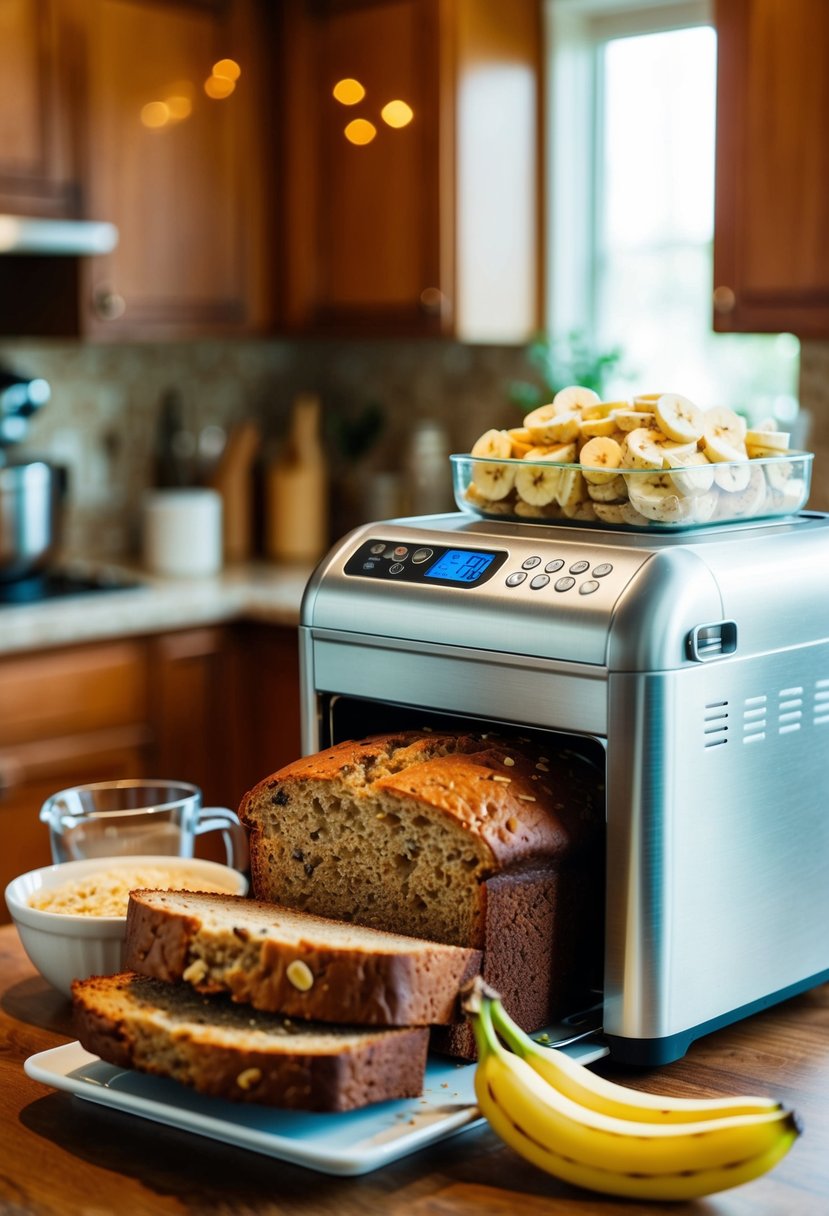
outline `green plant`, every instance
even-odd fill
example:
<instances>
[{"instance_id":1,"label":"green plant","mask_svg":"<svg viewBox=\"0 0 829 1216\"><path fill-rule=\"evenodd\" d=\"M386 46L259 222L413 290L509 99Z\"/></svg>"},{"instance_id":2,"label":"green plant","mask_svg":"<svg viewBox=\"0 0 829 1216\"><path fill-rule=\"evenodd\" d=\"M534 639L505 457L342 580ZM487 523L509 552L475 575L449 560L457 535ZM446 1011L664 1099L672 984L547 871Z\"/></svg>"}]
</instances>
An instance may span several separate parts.
<instances>
[{"instance_id":1,"label":"green plant","mask_svg":"<svg viewBox=\"0 0 829 1216\"><path fill-rule=\"evenodd\" d=\"M527 361L536 374L533 381L512 381L509 387L509 399L525 412L547 401L563 387L576 384L590 388L603 397L611 373L619 374L624 354L619 346L601 350L586 337L583 331L575 330L558 337L545 333L538 334L529 344L526 350Z\"/></svg>"}]
</instances>

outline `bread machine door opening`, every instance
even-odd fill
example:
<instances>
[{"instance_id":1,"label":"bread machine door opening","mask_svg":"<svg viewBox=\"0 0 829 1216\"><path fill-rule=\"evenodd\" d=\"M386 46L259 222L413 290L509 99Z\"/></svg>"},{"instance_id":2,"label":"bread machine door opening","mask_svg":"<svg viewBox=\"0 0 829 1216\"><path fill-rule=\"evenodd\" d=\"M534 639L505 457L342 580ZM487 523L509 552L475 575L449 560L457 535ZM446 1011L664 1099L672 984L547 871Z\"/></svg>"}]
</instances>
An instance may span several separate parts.
<instances>
[{"instance_id":1,"label":"bread machine door opening","mask_svg":"<svg viewBox=\"0 0 829 1216\"><path fill-rule=\"evenodd\" d=\"M601 1030L601 1018L604 959L605 884L605 803L606 753L604 741L596 737L547 730L497 720L434 711L388 702L368 700L341 694L318 695L320 749L350 740L400 731L423 733L455 732L489 734L542 750L554 772L556 757L576 756L590 768L594 782L593 814L597 820L594 848L577 866L563 867L553 918L568 928L555 936L568 938L566 949L556 941L554 967L561 966L568 974L551 976L551 982L566 995L556 1017L572 1030L574 1038ZM527 926L529 936L540 926Z\"/></svg>"}]
</instances>

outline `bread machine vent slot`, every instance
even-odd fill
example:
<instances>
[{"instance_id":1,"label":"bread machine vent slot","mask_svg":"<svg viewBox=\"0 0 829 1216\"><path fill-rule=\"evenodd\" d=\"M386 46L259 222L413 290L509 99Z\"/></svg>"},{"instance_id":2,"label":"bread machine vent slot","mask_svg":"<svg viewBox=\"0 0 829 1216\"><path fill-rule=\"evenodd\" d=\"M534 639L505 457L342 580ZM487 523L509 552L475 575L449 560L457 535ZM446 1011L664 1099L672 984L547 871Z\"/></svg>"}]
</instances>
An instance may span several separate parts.
<instances>
[{"instance_id":1,"label":"bread machine vent slot","mask_svg":"<svg viewBox=\"0 0 829 1216\"><path fill-rule=\"evenodd\" d=\"M829 725L829 679L821 679L816 681L814 697L814 712L813 723L815 726L824 725Z\"/></svg>"},{"instance_id":2,"label":"bread machine vent slot","mask_svg":"<svg viewBox=\"0 0 829 1216\"><path fill-rule=\"evenodd\" d=\"M801 729L803 713L803 686L798 686L780 690L778 697L778 734L792 733Z\"/></svg>"},{"instance_id":3,"label":"bread machine vent slot","mask_svg":"<svg viewBox=\"0 0 829 1216\"><path fill-rule=\"evenodd\" d=\"M705 708L704 731L704 748L718 747L728 742L728 700L706 704Z\"/></svg>"},{"instance_id":4,"label":"bread machine vent slot","mask_svg":"<svg viewBox=\"0 0 829 1216\"><path fill-rule=\"evenodd\" d=\"M754 743L765 739L767 723L767 695L759 695L745 699L743 713L743 743Z\"/></svg>"}]
</instances>

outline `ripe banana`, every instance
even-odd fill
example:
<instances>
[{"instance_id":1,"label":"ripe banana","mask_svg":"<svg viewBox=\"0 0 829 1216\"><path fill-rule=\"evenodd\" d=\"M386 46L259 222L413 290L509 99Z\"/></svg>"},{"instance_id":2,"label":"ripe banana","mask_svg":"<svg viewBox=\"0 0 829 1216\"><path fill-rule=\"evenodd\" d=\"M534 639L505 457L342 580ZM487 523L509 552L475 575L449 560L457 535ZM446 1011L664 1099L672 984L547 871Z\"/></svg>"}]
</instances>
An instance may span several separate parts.
<instances>
[{"instance_id":1,"label":"ripe banana","mask_svg":"<svg viewBox=\"0 0 829 1216\"><path fill-rule=\"evenodd\" d=\"M526 503L537 506L543 506L552 502L556 497L562 470L560 465L551 462L529 463L540 458L537 449L530 449L526 463L517 469L515 477L515 489L520 498Z\"/></svg>"},{"instance_id":2,"label":"ripe banana","mask_svg":"<svg viewBox=\"0 0 829 1216\"><path fill-rule=\"evenodd\" d=\"M602 485L614 481L622 464L622 448L616 440L609 437L597 436L588 440L581 450L579 459L583 469L583 474L587 482L596 485Z\"/></svg>"},{"instance_id":3,"label":"ripe banana","mask_svg":"<svg viewBox=\"0 0 829 1216\"><path fill-rule=\"evenodd\" d=\"M745 420L727 407L712 407L703 414L703 433L701 441L702 448L710 460L716 462L724 462L744 460L747 456L745 444L746 426Z\"/></svg>"},{"instance_id":4,"label":"ripe banana","mask_svg":"<svg viewBox=\"0 0 829 1216\"><path fill-rule=\"evenodd\" d=\"M654 411L658 427L668 438L681 443L689 441L696 444L703 434L703 411L685 396L673 393L666 393L659 397L655 404Z\"/></svg>"},{"instance_id":5,"label":"ripe banana","mask_svg":"<svg viewBox=\"0 0 829 1216\"><path fill-rule=\"evenodd\" d=\"M680 1200L703 1196L744 1183L765 1173L784 1156L801 1131L793 1113L773 1103L771 1109L671 1122L655 1118L623 1117L595 1109L570 1096L535 1070L527 1059L505 1048L498 1039L492 1019L498 999L479 984L464 1006L473 1020L479 1058L475 1076L476 1094L481 1111L498 1135L521 1155L548 1172L575 1185L603 1193L643 1199ZM591 1074L574 1092L589 1093L596 1078ZM659 1099L673 1108L676 1099ZM631 1095L634 1104L641 1095Z\"/></svg>"}]
</instances>

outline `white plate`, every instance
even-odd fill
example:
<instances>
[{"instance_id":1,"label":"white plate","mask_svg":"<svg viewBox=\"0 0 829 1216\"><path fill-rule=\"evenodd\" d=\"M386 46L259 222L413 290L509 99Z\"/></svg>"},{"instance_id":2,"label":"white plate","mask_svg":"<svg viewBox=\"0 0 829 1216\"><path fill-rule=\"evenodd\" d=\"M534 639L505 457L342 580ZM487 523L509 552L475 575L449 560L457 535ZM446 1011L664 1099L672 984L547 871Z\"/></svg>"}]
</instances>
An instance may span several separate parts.
<instances>
[{"instance_id":1,"label":"white plate","mask_svg":"<svg viewBox=\"0 0 829 1216\"><path fill-rule=\"evenodd\" d=\"M459 1065L442 1058L429 1057L422 1098L391 1101L348 1113L326 1114L279 1110L268 1107L235 1103L199 1094L174 1081L108 1065L73 1042L29 1057L23 1065L28 1076L44 1084L101 1105L333 1175L354 1175L367 1173L482 1121L474 1101L474 1064ZM580 1042L566 1047L567 1054L587 1064L608 1054L601 1043Z\"/></svg>"}]
</instances>

